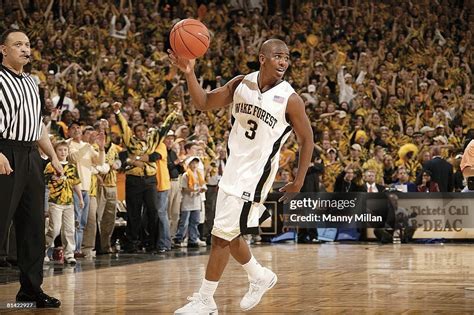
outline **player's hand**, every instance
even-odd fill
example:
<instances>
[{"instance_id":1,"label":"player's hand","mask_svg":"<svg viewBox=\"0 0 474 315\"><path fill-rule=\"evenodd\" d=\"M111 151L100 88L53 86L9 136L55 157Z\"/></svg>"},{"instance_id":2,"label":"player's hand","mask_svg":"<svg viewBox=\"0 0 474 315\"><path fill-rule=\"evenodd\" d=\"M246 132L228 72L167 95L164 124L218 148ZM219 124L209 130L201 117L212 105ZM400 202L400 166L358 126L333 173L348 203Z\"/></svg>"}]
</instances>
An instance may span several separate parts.
<instances>
[{"instance_id":1,"label":"player's hand","mask_svg":"<svg viewBox=\"0 0 474 315\"><path fill-rule=\"evenodd\" d=\"M4 154L0 153L0 175L10 175L13 171L8 160Z\"/></svg>"},{"instance_id":2,"label":"player's hand","mask_svg":"<svg viewBox=\"0 0 474 315\"><path fill-rule=\"evenodd\" d=\"M187 59L180 57L176 56L172 50L168 48L168 52L170 60L172 64L173 65L177 67L186 74L188 74L194 71L195 59Z\"/></svg>"},{"instance_id":3,"label":"player's hand","mask_svg":"<svg viewBox=\"0 0 474 315\"><path fill-rule=\"evenodd\" d=\"M85 204L84 205L84 200L81 198L79 201L79 206L82 210L84 208Z\"/></svg>"},{"instance_id":4,"label":"player's hand","mask_svg":"<svg viewBox=\"0 0 474 315\"><path fill-rule=\"evenodd\" d=\"M51 162L51 164L55 170L56 171L56 175L59 177L63 176L63 167L57 158L54 158Z\"/></svg>"},{"instance_id":5,"label":"player's hand","mask_svg":"<svg viewBox=\"0 0 474 315\"><path fill-rule=\"evenodd\" d=\"M286 204L287 203L299 192L302 186L302 184L298 184L294 182L289 182L283 187L279 189L279 191L284 193L282 197L280 197L278 201Z\"/></svg>"},{"instance_id":6,"label":"player's hand","mask_svg":"<svg viewBox=\"0 0 474 315\"><path fill-rule=\"evenodd\" d=\"M114 112L117 112L121 110L122 104L119 102L114 102L112 105Z\"/></svg>"}]
</instances>

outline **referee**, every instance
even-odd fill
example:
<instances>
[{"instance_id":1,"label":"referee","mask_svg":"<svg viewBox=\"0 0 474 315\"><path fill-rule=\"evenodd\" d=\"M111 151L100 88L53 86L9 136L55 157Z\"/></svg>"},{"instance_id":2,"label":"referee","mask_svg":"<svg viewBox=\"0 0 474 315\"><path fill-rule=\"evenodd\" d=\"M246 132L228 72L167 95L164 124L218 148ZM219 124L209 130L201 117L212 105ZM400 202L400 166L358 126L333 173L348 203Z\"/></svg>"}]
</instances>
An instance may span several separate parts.
<instances>
[{"instance_id":1,"label":"referee","mask_svg":"<svg viewBox=\"0 0 474 315\"><path fill-rule=\"evenodd\" d=\"M44 293L41 288L43 280L43 263L45 251L44 202L45 186L41 159L38 151L38 147L48 155L59 176L62 176L62 168L50 142L46 129L41 120L41 107L38 87L30 76L22 72L23 68L29 61L31 51L29 39L24 32L11 29L4 32L0 38L1 61L0 72L0 244L3 244L7 236L8 226L13 218L15 224L17 247L17 258L20 271L20 289L16 297L16 302L34 302L38 308L53 307L57 308L61 304L59 300Z\"/></svg>"}]
</instances>

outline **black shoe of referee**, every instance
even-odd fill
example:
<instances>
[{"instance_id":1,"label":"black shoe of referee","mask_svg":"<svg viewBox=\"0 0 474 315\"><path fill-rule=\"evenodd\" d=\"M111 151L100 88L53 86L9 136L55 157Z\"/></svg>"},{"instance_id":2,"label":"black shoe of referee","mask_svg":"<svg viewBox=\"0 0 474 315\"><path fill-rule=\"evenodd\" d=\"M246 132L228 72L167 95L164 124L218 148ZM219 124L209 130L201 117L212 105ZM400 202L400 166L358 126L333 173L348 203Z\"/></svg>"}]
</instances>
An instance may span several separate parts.
<instances>
[{"instance_id":1,"label":"black shoe of referee","mask_svg":"<svg viewBox=\"0 0 474 315\"><path fill-rule=\"evenodd\" d=\"M61 304L61 302L57 299L48 295L43 292L35 294L28 294L21 291L17 294L16 298L16 302L30 302L35 303L37 309L38 308L59 308Z\"/></svg>"}]
</instances>

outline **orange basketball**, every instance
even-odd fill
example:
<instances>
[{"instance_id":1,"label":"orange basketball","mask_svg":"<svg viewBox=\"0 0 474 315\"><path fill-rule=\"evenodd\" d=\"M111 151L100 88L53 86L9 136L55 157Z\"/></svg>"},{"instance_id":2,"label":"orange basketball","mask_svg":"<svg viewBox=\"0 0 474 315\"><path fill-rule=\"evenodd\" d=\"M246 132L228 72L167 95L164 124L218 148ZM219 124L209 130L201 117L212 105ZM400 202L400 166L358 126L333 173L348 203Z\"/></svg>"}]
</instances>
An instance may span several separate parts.
<instances>
[{"instance_id":1,"label":"orange basketball","mask_svg":"<svg viewBox=\"0 0 474 315\"><path fill-rule=\"evenodd\" d=\"M179 57L190 59L194 59L205 54L209 46L210 38L209 32L206 26L198 20L192 19L185 19L175 24L171 30L169 39L172 50Z\"/></svg>"}]
</instances>

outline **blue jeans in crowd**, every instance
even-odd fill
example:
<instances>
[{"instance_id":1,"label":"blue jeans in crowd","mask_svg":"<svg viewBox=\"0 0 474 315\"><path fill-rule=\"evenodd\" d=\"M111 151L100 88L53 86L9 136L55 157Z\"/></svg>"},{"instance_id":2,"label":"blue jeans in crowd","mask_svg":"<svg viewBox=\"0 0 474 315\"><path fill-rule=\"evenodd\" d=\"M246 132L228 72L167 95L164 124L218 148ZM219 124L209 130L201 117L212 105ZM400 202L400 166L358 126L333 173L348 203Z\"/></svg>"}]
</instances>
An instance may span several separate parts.
<instances>
[{"instance_id":1,"label":"blue jeans in crowd","mask_svg":"<svg viewBox=\"0 0 474 315\"><path fill-rule=\"evenodd\" d=\"M79 207L79 199L75 191L73 195L74 201L75 223L76 230L75 237L76 247L75 251L80 253L82 244L83 236L83 232L87 223L89 209L89 205L90 201L88 191L81 190L84 203L84 207L82 208Z\"/></svg>"},{"instance_id":2,"label":"blue jeans in crowd","mask_svg":"<svg viewBox=\"0 0 474 315\"><path fill-rule=\"evenodd\" d=\"M157 194L157 204L156 204L158 212L158 237L156 245L157 249L171 249L171 245L170 228L167 209L168 207L168 190L164 191L158 191Z\"/></svg>"},{"instance_id":3,"label":"blue jeans in crowd","mask_svg":"<svg viewBox=\"0 0 474 315\"><path fill-rule=\"evenodd\" d=\"M200 210L195 210L191 211L180 211L180 217L178 225L178 229L175 237L175 241L182 242L186 234L187 228L189 232L188 244L196 244L199 238L199 234L198 227L200 219ZM189 230L188 228L189 223Z\"/></svg>"}]
</instances>

